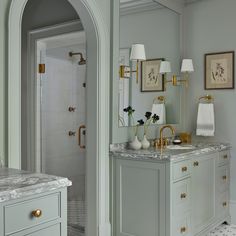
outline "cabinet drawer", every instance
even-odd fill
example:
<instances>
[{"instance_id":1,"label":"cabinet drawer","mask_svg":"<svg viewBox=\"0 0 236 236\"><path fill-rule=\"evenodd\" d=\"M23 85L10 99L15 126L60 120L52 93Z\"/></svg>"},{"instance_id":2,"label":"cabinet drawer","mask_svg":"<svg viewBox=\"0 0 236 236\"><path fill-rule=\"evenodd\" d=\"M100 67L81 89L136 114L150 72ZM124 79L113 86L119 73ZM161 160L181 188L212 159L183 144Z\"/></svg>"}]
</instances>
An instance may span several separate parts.
<instances>
[{"instance_id":1,"label":"cabinet drawer","mask_svg":"<svg viewBox=\"0 0 236 236\"><path fill-rule=\"evenodd\" d=\"M173 184L173 211L175 212L173 212L175 216L179 216L180 212L182 214L190 210L191 198L191 180L192 179L188 178L184 180L182 180Z\"/></svg>"},{"instance_id":2,"label":"cabinet drawer","mask_svg":"<svg viewBox=\"0 0 236 236\"><path fill-rule=\"evenodd\" d=\"M10 205L5 206L5 230L6 234L10 234L15 233L19 231L24 230L37 225L56 219L60 217L60 192L55 194L47 195L48 196L33 199L25 201ZM41 210L41 216L40 214L33 216L33 212L40 209L39 214Z\"/></svg>"},{"instance_id":3,"label":"cabinet drawer","mask_svg":"<svg viewBox=\"0 0 236 236\"><path fill-rule=\"evenodd\" d=\"M218 164L219 166L228 164L229 162L230 157L230 153L227 149L226 151L219 152L219 159Z\"/></svg>"},{"instance_id":4,"label":"cabinet drawer","mask_svg":"<svg viewBox=\"0 0 236 236\"><path fill-rule=\"evenodd\" d=\"M61 236L61 227L60 223L58 224L47 227L44 228L39 230L31 230L34 231L30 233L25 231L24 232L20 232L15 234L11 234L11 236L20 236L24 235L31 236Z\"/></svg>"},{"instance_id":5,"label":"cabinet drawer","mask_svg":"<svg viewBox=\"0 0 236 236\"><path fill-rule=\"evenodd\" d=\"M189 161L184 161L182 162L174 163L173 168L173 180L177 180L188 176L190 175L191 162Z\"/></svg>"},{"instance_id":6,"label":"cabinet drawer","mask_svg":"<svg viewBox=\"0 0 236 236\"><path fill-rule=\"evenodd\" d=\"M187 236L191 235L191 214L188 214L181 218L177 217L173 218L173 222L174 222L172 235L175 236Z\"/></svg>"},{"instance_id":7,"label":"cabinet drawer","mask_svg":"<svg viewBox=\"0 0 236 236\"><path fill-rule=\"evenodd\" d=\"M229 166L227 165L223 165L225 166L218 167L217 172L217 184L216 182L217 187L217 191L221 193L222 193L228 190L229 189L229 185L230 173Z\"/></svg>"},{"instance_id":8,"label":"cabinet drawer","mask_svg":"<svg viewBox=\"0 0 236 236\"><path fill-rule=\"evenodd\" d=\"M219 216L223 216L227 214L229 214L229 192L225 192L220 195L219 196L217 200L217 215Z\"/></svg>"}]
</instances>

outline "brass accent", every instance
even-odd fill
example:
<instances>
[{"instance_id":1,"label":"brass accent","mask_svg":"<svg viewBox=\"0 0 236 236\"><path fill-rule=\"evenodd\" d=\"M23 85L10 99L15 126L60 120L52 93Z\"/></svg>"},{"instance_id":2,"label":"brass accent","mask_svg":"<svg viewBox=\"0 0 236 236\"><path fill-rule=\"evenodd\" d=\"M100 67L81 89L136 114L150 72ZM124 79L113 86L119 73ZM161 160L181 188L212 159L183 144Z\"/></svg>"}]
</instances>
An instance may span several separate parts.
<instances>
[{"instance_id":1,"label":"brass accent","mask_svg":"<svg viewBox=\"0 0 236 236\"><path fill-rule=\"evenodd\" d=\"M186 167L182 167L182 172L187 172L188 168Z\"/></svg>"},{"instance_id":2,"label":"brass accent","mask_svg":"<svg viewBox=\"0 0 236 236\"><path fill-rule=\"evenodd\" d=\"M166 126L162 126L160 130L160 138L155 140L154 143L155 147L162 150L164 148L166 148L167 144L168 144L167 139L163 137L163 133L166 128L169 128L171 131L173 136L175 133L175 132L174 128L170 125L164 125Z\"/></svg>"},{"instance_id":3,"label":"brass accent","mask_svg":"<svg viewBox=\"0 0 236 236\"><path fill-rule=\"evenodd\" d=\"M180 195L181 199L185 199L187 196L187 194L185 193L183 193Z\"/></svg>"},{"instance_id":4,"label":"brass accent","mask_svg":"<svg viewBox=\"0 0 236 236\"><path fill-rule=\"evenodd\" d=\"M86 126L85 125L81 125L79 128L78 133L78 145L79 145L81 149L85 149L86 147L86 146L81 144L81 133L82 129L86 129ZM85 136L85 133L84 134Z\"/></svg>"},{"instance_id":5,"label":"brass accent","mask_svg":"<svg viewBox=\"0 0 236 236\"><path fill-rule=\"evenodd\" d=\"M179 136L183 144L184 143L189 143L187 144L191 143L191 134L187 133L180 133Z\"/></svg>"},{"instance_id":6,"label":"brass accent","mask_svg":"<svg viewBox=\"0 0 236 236\"><path fill-rule=\"evenodd\" d=\"M227 176L226 175L222 177L223 180L227 180Z\"/></svg>"},{"instance_id":7,"label":"brass accent","mask_svg":"<svg viewBox=\"0 0 236 236\"><path fill-rule=\"evenodd\" d=\"M131 71L130 66L120 65L119 74L120 78L131 78L131 73L137 72L136 73L136 82L138 85L139 71L139 60L137 60L136 65L136 70L132 70Z\"/></svg>"},{"instance_id":8,"label":"brass accent","mask_svg":"<svg viewBox=\"0 0 236 236\"><path fill-rule=\"evenodd\" d=\"M85 65L86 63L86 59L84 59L83 54L80 52L72 53L74 52L69 52L69 57L74 57L72 56L79 55L80 57L80 59L78 63L80 65Z\"/></svg>"},{"instance_id":9,"label":"brass accent","mask_svg":"<svg viewBox=\"0 0 236 236\"><path fill-rule=\"evenodd\" d=\"M165 97L163 96L158 96L159 97L155 97L153 100L153 104L156 102L161 103L159 104L164 104L165 102Z\"/></svg>"},{"instance_id":10,"label":"brass accent","mask_svg":"<svg viewBox=\"0 0 236 236\"><path fill-rule=\"evenodd\" d=\"M187 228L185 227L181 227L180 230L181 233L185 233L187 230Z\"/></svg>"},{"instance_id":11,"label":"brass accent","mask_svg":"<svg viewBox=\"0 0 236 236\"><path fill-rule=\"evenodd\" d=\"M69 136L75 136L76 132L70 131L68 133Z\"/></svg>"},{"instance_id":12,"label":"brass accent","mask_svg":"<svg viewBox=\"0 0 236 236\"><path fill-rule=\"evenodd\" d=\"M227 206L227 202L223 202L222 206L223 204L223 207L225 207Z\"/></svg>"},{"instance_id":13,"label":"brass accent","mask_svg":"<svg viewBox=\"0 0 236 236\"><path fill-rule=\"evenodd\" d=\"M38 69L38 70L40 74L44 74L46 70L45 68L46 68L45 64L39 64Z\"/></svg>"},{"instance_id":14,"label":"brass accent","mask_svg":"<svg viewBox=\"0 0 236 236\"><path fill-rule=\"evenodd\" d=\"M204 101L209 103L214 101L214 99L212 95L206 95L204 96L203 96L199 98L199 102L203 100L204 100Z\"/></svg>"},{"instance_id":15,"label":"brass accent","mask_svg":"<svg viewBox=\"0 0 236 236\"><path fill-rule=\"evenodd\" d=\"M171 80L167 80L166 77L166 75L164 79L165 89L163 90L166 90L166 84L168 83L172 83L173 86L177 86L179 82L180 83L185 83L185 86L187 89L189 82L188 83L189 73L187 72L185 72L184 77L184 79L180 79L180 80L177 79L177 75L173 75Z\"/></svg>"},{"instance_id":16,"label":"brass accent","mask_svg":"<svg viewBox=\"0 0 236 236\"><path fill-rule=\"evenodd\" d=\"M77 107L71 107L71 105L68 109L69 112L75 112L76 108Z\"/></svg>"},{"instance_id":17,"label":"brass accent","mask_svg":"<svg viewBox=\"0 0 236 236\"><path fill-rule=\"evenodd\" d=\"M223 156L224 159L227 159L228 157L227 153L226 155Z\"/></svg>"},{"instance_id":18,"label":"brass accent","mask_svg":"<svg viewBox=\"0 0 236 236\"><path fill-rule=\"evenodd\" d=\"M199 166L199 162L197 161L196 161L192 164L196 167Z\"/></svg>"},{"instance_id":19,"label":"brass accent","mask_svg":"<svg viewBox=\"0 0 236 236\"><path fill-rule=\"evenodd\" d=\"M35 210L31 212L33 213L31 213L33 217L34 217L38 218L42 216L42 210L38 209Z\"/></svg>"}]
</instances>

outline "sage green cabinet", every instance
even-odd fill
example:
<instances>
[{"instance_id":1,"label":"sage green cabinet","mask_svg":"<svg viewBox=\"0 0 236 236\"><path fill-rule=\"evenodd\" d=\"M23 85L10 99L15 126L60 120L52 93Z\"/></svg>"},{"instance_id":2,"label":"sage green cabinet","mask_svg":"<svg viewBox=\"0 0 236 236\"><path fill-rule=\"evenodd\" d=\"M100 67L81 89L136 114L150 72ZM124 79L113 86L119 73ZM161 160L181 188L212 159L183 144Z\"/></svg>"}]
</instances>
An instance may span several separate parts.
<instances>
[{"instance_id":1,"label":"sage green cabinet","mask_svg":"<svg viewBox=\"0 0 236 236\"><path fill-rule=\"evenodd\" d=\"M192 174L192 200L193 204L192 207L192 229L194 233L198 233L206 227L213 222L216 213L215 210L216 197L215 190L216 182L215 184L216 176L216 163L217 159L214 154L212 155L208 155L203 158L194 158L192 162L193 163Z\"/></svg>"},{"instance_id":2,"label":"sage green cabinet","mask_svg":"<svg viewBox=\"0 0 236 236\"><path fill-rule=\"evenodd\" d=\"M3 236L50 236L48 235L57 236L67 236L67 188L62 188L57 190L39 194L34 194L28 197L20 198L13 200L7 201L0 203L0 235ZM34 213L38 209L38 214Z\"/></svg>"},{"instance_id":3,"label":"sage green cabinet","mask_svg":"<svg viewBox=\"0 0 236 236\"><path fill-rule=\"evenodd\" d=\"M227 149L226 151L203 155L187 156L184 160L183 158L171 160L145 160L137 158L131 160L127 160L118 155L112 158L111 164L112 174L112 183L111 187L112 191L112 218L113 236L192 236L205 236L218 225L224 222L230 223L229 204L229 160L230 154Z\"/></svg>"},{"instance_id":4,"label":"sage green cabinet","mask_svg":"<svg viewBox=\"0 0 236 236\"><path fill-rule=\"evenodd\" d=\"M116 216L117 222L116 235L123 236L144 236L161 236L165 235L165 165L163 164L158 165L151 163L134 162L127 160L117 160L116 165L116 192L118 193L116 196Z\"/></svg>"}]
</instances>

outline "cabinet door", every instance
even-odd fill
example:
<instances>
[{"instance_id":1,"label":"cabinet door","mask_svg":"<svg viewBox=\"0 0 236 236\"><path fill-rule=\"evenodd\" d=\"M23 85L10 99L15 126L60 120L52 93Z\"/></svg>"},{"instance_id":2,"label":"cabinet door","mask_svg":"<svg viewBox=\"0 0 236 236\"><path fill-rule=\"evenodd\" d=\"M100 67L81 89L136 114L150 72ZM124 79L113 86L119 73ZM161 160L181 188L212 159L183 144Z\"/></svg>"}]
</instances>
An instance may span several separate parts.
<instances>
[{"instance_id":1,"label":"cabinet door","mask_svg":"<svg viewBox=\"0 0 236 236\"><path fill-rule=\"evenodd\" d=\"M192 179L192 197L193 201L192 203L193 209L192 214L193 212L193 232L198 233L213 221L215 216L215 179L216 179L215 175L215 171L216 167L215 168L217 158L213 155L206 155L208 156L201 157L193 160Z\"/></svg>"},{"instance_id":2,"label":"cabinet door","mask_svg":"<svg viewBox=\"0 0 236 236\"><path fill-rule=\"evenodd\" d=\"M116 236L161 236L165 235L165 164L140 162L136 161L122 160L116 160L116 197Z\"/></svg>"}]
</instances>

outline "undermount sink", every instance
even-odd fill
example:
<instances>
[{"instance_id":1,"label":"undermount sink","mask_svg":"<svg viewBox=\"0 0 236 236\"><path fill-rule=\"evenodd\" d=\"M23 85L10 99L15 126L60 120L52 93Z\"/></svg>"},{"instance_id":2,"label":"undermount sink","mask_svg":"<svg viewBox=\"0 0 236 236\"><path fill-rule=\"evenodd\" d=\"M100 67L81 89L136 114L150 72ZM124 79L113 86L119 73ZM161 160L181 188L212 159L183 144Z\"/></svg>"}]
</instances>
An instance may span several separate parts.
<instances>
[{"instance_id":1,"label":"undermount sink","mask_svg":"<svg viewBox=\"0 0 236 236\"><path fill-rule=\"evenodd\" d=\"M172 150L189 150L197 148L196 147L192 145L170 145L166 147L167 149Z\"/></svg>"}]
</instances>

